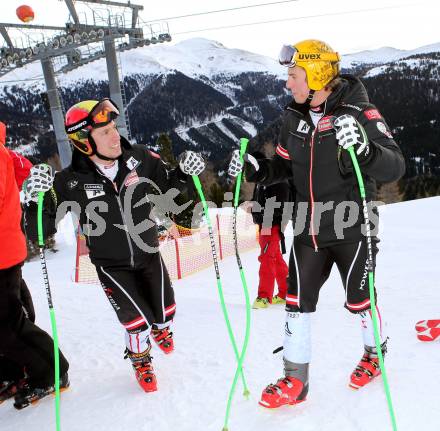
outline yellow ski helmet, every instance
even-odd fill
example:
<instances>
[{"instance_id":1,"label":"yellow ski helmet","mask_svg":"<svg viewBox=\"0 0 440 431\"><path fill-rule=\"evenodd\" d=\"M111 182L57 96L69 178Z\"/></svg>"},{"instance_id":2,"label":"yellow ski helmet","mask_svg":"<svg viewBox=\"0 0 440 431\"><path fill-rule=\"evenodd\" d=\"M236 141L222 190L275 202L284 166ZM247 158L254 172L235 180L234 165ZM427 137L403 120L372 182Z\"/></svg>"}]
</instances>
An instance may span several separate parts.
<instances>
[{"instance_id":1,"label":"yellow ski helmet","mask_svg":"<svg viewBox=\"0 0 440 431\"><path fill-rule=\"evenodd\" d=\"M307 82L310 89L317 91L322 89L340 73L340 55L336 52L326 43L318 40L309 39L297 43L294 45L284 45L281 50L279 56L279 60L280 64L290 67L298 66L303 68L306 72Z\"/></svg>"}]
</instances>

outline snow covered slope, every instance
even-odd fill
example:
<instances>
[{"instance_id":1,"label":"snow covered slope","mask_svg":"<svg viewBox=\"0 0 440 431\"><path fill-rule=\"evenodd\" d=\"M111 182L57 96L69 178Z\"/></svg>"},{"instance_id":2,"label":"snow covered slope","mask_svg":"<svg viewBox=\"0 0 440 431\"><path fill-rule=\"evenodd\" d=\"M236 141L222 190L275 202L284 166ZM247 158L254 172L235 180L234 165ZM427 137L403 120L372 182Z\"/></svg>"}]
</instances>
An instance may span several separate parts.
<instances>
[{"instance_id":1,"label":"snow covered slope","mask_svg":"<svg viewBox=\"0 0 440 431\"><path fill-rule=\"evenodd\" d=\"M225 47L219 42L203 38L192 38L173 45L161 44L124 51L119 54L124 76L139 74L154 75L177 70L190 77L204 76L211 78L216 75L225 75L229 76L247 72L266 72L282 79L285 79L285 68L279 65L276 59L243 50ZM342 68L350 68L360 64L370 64L375 63L384 64L416 54L436 52L440 52L440 42L410 50L401 50L389 47L385 47L374 50L368 50L342 56ZM107 79L107 72L104 57L68 73L59 75L58 81L60 86L67 87L85 80L91 80L96 82ZM37 78L43 78L40 62L35 62L9 73L0 78L0 86L16 79L22 81L26 79L30 81L23 83L23 88L29 87L43 91L44 81L36 82L31 80Z\"/></svg>"},{"instance_id":2,"label":"snow covered slope","mask_svg":"<svg viewBox=\"0 0 440 431\"><path fill-rule=\"evenodd\" d=\"M284 78L285 74L285 69L274 59L239 49L233 49L225 47L220 43L215 41L202 38L192 38L179 43L173 46L159 45L146 49L154 59L162 65L170 69L176 69L189 76L195 76L204 75L210 78L215 75L221 74L234 75L244 72L266 72Z\"/></svg>"},{"instance_id":3,"label":"snow covered slope","mask_svg":"<svg viewBox=\"0 0 440 431\"><path fill-rule=\"evenodd\" d=\"M67 279L74 266L74 247L70 236L57 235L61 251L48 255L48 268L57 318L60 343L71 364L71 389L62 395L62 431L69 431L154 431L221 431L228 390L234 371L234 358L220 310L213 268L209 269L175 283L178 309L174 327L176 352L167 358L155 348L153 353L159 388L157 393L145 394L138 387L128 362L121 359L124 346L122 329L99 286L75 285ZM334 272L322 291L319 307L313 319L313 362L311 370L311 386L308 401L296 407L285 407L275 411L264 410L256 404L264 386L281 375L281 354L274 356L271 351L282 343L284 312L281 306L252 311L252 331L245 369L251 392L251 400L244 400L239 389L236 394L229 429L233 431L298 430L350 431L391 430L382 383L379 379L357 393L347 387L348 377L363 351L358 321L343 308L344 296L338 275ZM440 197L390 205L381 209L381 240L378 260L377 283L382 314L388 322L389 350L386 360L399 431L438 431L440 422L438 380L440 364L439 343L421 343L416 339L414 325L417 320L439 317L440 290L439 285L440 233L438 226ZM9 401L0 406L1 431L55 430L53 398L49 398L18 413ZM244 301L235 259L231 257L220 265L226 300L236 333L242 338L245 314ZM39 324L50 332L50 324L39 261L24 265L24 275L33 293ZM241 257L253 299L256 293L258 263L255 251Z\"/></svg>"},{"instance_id":4,"label":"snow covered slope","mask_svg":"<svg viewBox=\"0 0 440 431\"><path fill-rule=\"evenodd\" d=\"M436 52L440 52L440 43L438 43L420 47L413 50L401 50L389 47L385 47L374 50L368 50L342 56L341 68L350 68L360 64L373 64L371 63L385 64L417 54L422 54Z\"/></svg>"},{"instance_id":5,"label":"snow covered slope","mask_svg":"<svg viewBox=\"0 0 440 431\"><path fill-rule=\"evenodd\" d=\"M224 47L221 43L203 38L192 38L174 45L160 44L122 52L118 55L124 77L136 74L143 74L148 75L166 73L173 70L177 70L190 77L203 76L211 78L215 75L235 75L244 72L266 72L284 79L285 69L274 59L239 49L232 49ZM107 73L105 57L65 74L60 74L57 79L60 86L67 87L85 80L100 81L107 80ZM0 85L16 79L21 81L38 77L42 77L42 70L39 62L35 62L7 74L0 78ZM30 87L43 91L44 81L36 83L31 81L23 83L25 88Z\"/></svg>"}]
</instances>

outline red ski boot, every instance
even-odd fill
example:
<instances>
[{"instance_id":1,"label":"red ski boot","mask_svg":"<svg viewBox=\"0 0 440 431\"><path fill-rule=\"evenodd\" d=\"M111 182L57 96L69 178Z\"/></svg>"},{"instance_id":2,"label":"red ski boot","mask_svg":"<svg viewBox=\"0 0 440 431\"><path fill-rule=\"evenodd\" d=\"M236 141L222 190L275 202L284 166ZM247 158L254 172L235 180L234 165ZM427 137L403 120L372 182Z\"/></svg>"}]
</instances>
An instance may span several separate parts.
<instances>
[{"instance_id":1,"label":"red ski boot","mask_svg":"<svg viewBox=\"0 0 440 431\"><path fill-rule=\"evenodd\" d=\"M308 384L304 385L300 380L293 377L288 376L277 380L277 384L270 384L263 390L259 405L270 409L277 408L284 405L294 405L302 402L306 400L306 396L308 392Z\"/></svg>"},{"instance_id":2,"label":"red ski boot","mask_svg":"<svg viewBox=\"0 0 440 431\"><path fill-rule=\"evenodd\" d=\"M157 382L156 378L152 364L152 358L149 354L151 348L151 344L148 350L139 354L134 353L127 350L126 353L126 357L129 357L132 362L132 365L135 372L136 378L138 382L142 389L146 392L152 392L157 391Z\"/></svg>"},{"instance_id":3,"label":"red ski boot","mask_svg":"<svg viewBox=\"0 0 440 431\"><path fill-rule=\"evenodd\" d=\"M426 320L420 321L416 323L417 338L422 341L433 341L440 337L440 319L436 320L435 319L431 320Z\"/></svg>"},{"instance_id":4,"label":"red ski boot","mask_svg":"<svg viewBox=\"0 0 440 431\"><path fill-rule=\"evenodd\" d=\"M154 340L161 350L166 354L169 354L174 351L173 333L169 331L169 327L161 329L152 329L151 335Z\"/></svg>"},{"instance_id":5,"label":"red ski boot","mask_svg":"<svg viewBox=\"0 0 440 431\"><path fill-rule=\"evenodd\" d=\"M364 349L365 349L364 354L362 358L357 366L350 376L350 380L349 387L357 390L362 387L369 383L376 377L380 375L381 373L377 351L375 347L365 346ZM386 347L387 340L384 341L381 346L383 357L387 350L387 345Z\"/></svg>"},{"instance_id":6,"label":"red ski boot","mask_svg":"<svg viewBox=\"0 0 440 431\"><path fill-rule=\"evenodd\" d=\"M139 384L145 392L152 392L157 391L157 382L156 378L151 361L151 356L150 358L150 362L143 362L133 363L133 367Z\"/></svg>"}]
</instances>

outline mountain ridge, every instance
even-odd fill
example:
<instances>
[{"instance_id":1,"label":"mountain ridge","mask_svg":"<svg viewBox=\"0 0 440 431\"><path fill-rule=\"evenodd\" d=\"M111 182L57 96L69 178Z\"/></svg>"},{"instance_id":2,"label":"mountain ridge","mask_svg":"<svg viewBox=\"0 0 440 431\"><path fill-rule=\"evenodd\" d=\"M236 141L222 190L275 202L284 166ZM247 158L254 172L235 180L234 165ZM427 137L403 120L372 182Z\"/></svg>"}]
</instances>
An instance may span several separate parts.
<instances>
[{"instance_id":1,"label":"mountain ridge","mask_svg":"<svg viewBox=\"0 0 440 431\"><path fill-rule=\"evenodd\" d=\"M262 149L264 145L276 145L281 115L291 96L285 88L286 69L270 58L240 50L227 48L218 42L200 38L194 38L173 46L165 45L146 47L120 53L130 126L133 142L144 144L157 150L156 141L160 133L168 133L172 139L176 155L185 149L201 150L213 163L216 170L223 171L230 152L237 147L240 137L251 137L250 148ZM365 51L343 57L342 65L350 64L354 67L342 69L359 77L367 87L371 100L384 115L397 141L401 146L407 162L407 178L422 172L440 176L440 153L437 149L440 138L440 91L439 80L440 43L406 51L385 48L389 54L382 63L359 62L361 58L370 61ZM8 145L34 157L38 162L57 153L49 110L41 98L42 86L33 82L11 85L4 76L0 81L0 116L8 125ZM58 77L60 93L66 108L79 100L107 98L109 91L103 59ZM205 58L207 65L202 64Z\"/></svg>"}]
</instances>

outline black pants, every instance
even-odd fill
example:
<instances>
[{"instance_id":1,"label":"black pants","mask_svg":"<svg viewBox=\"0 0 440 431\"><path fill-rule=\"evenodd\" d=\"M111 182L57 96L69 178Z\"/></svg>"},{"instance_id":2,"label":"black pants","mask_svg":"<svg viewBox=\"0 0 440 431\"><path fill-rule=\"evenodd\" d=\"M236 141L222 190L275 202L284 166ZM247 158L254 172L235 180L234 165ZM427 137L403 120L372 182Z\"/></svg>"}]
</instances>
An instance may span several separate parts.
<instances>
[{"instance_id":1,"label":"black pants","mask_svg":"<svg viewBox=\"0 0 440 431\"><path fill-rule=\"evenodd\" d=\"M15 362L0 354L0 381L17 381L25 377L24 372L24 368L19 364ZM33 324L35 321L35 312L33 303L31 295L29 290L23 278L20 285L20 298L25 315Z\"/></svg>"},{"instance_id":2,"label":"black pants","mask_svg":"<svg viewBox=\"0 0 440 431\"><path fill-rule=\"evenodd\" d=\"M35 311L32 298L30 292L24 279L21 280L20 291L20 299L26 316L33 324L35 321Z\"/></svg>"},{"instance_id":3,"label":"black pants","mask_svg":"<svg viewBox=\"0 0 440 431\"><path fill-rule=\"evenodd\" d=\"M289 279L288 294L286 298L286 311L315 312L320 290L328 276L334 263L337 265L346 295L345 306L350 312L357 313L370 308L367 262L367 246L365 237L356 243L344 243L320 249L316 252L313 248L301 243L295 238L292 248L289 263ZM375 268L375 259L378 249L376 245L377 240L373 239L373 263Z\"/></svg>"},{"instance_id":4,"label":"black pants","mask_svg":"<svg viewBox=\"0 0 440 431\"><path fill-rule=\"evenodd\" d=\"M0 270L0 354L6 358L5 364L0 371L9 372L11 361L19 366L20 374L24 367L29 378L29 383L35 387L44 387L54 383L54 357L53 340L48 334L33 323L25 314L20 292L22 287L21 264L10 268ZM65 374L70 366L60 350L60 374Z\"/></svg>"},{"instance_id":5,"label":"black pants","mask_svg":"<svg viewBox=\"0 0 440 431\"><path fill-rule=\"evenodd\" d=\"M3 381L12 381L17 382L25 377L24 368L14 361L9 359L10 358L0 355L0 383Z\"/></svg>"},{"instance_id":6,"label":"black pants","mask_svg":"<svg viewBox=\"0 0 440 431\"><path fill-rule=\"evenodd\" d=\"M99 279L110 303L115 311L120 322L128 331L149 329L153 324L159 324L172 320L176 308L173 288L165 265L159 253L146 254L144 263L136 268L122 267L96 267Z\"/></svg>"}]
</instances>

